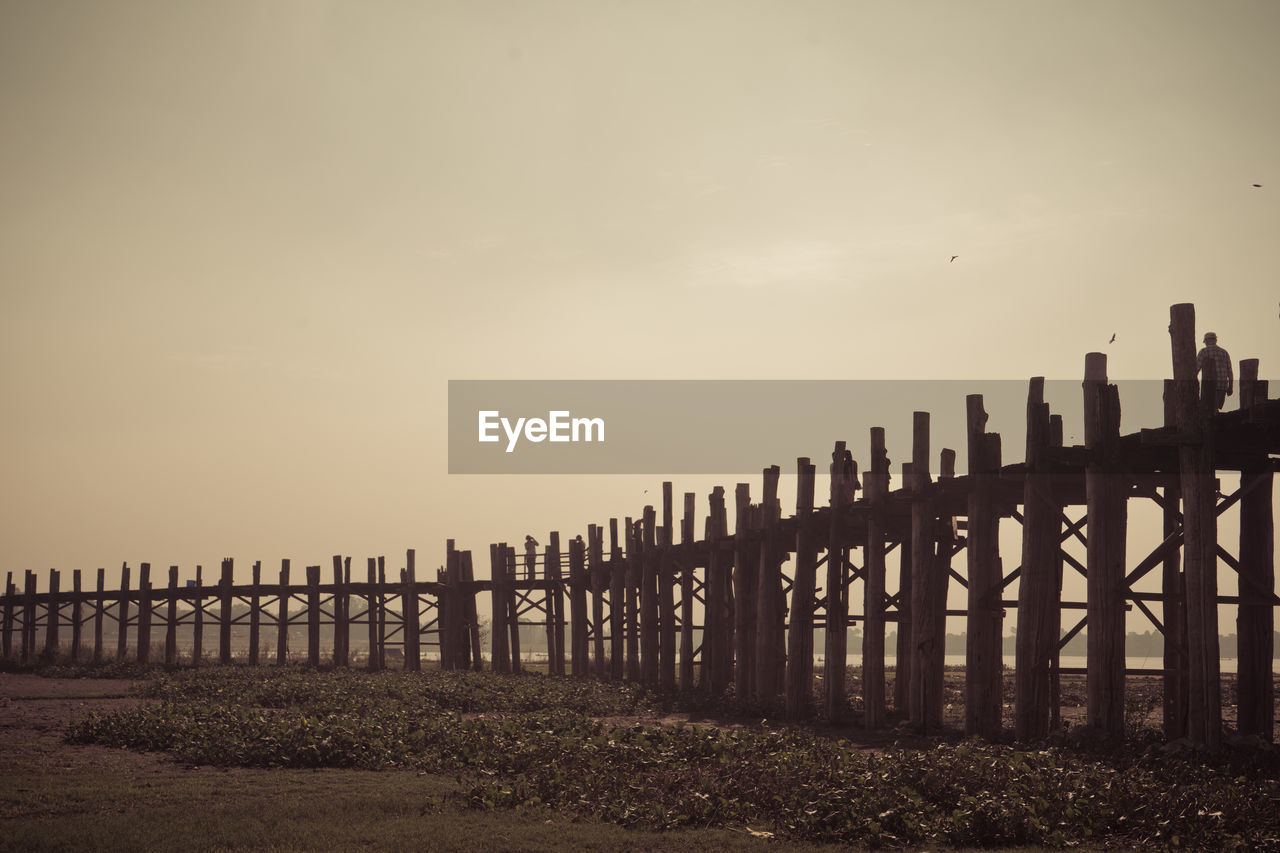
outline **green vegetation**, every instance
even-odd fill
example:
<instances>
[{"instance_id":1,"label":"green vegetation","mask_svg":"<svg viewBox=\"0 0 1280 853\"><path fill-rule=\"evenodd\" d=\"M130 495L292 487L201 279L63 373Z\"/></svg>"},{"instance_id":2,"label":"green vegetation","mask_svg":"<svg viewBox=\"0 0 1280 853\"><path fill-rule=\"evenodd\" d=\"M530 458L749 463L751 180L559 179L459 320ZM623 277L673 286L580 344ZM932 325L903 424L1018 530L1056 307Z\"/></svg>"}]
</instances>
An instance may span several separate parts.
<instances>
[{"instance_id":1,"label":"green vegetation","mask_svg":"<svg viewBox=\"0 0 1280 853\"><path fill-rule=\"evenodd\" d=\"M275 768L325 767L403 769L454 776L455 785L423 799L423 810L538 811L641 829L750 828L786 839L877 846L914 844L1015 845L1128 844L1171 848L1280 848L1280 762L1271 750L1217 758L1166 754L1153 745L1093 754L1056 748L1028 750L971 741L869 752L816 730L656 725L651 702L638 687L547 676L428 672L420 674L235 667L173 673L142 685L142 706L89 716L68 728L67 740L165 752L189 764Z\"/></svg>"}]
</instances>

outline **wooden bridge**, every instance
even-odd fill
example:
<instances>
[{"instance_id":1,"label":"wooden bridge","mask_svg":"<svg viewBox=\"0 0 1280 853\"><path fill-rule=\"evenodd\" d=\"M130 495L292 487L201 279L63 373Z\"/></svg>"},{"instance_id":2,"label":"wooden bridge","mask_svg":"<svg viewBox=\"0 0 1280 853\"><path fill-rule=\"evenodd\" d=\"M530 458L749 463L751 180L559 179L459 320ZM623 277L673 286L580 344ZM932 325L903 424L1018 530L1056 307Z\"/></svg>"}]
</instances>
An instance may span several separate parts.
<instances>
[{"instance_id":1,"label":"wooden bridge","mask_svg":"<svg viewBox=\"0 0 1280 853\"><path fill-rule=\"evenodd\" d=\"M1223 738L1218 606L1238 608L1238 731L1270 741L1274 736L1273 636L1275 607L1273 481L1280 445L1280 400L1269 400L1255 358L1240 361L1238 411L1210 412L1197 377L1193 305L1171 308L1173 379L1165 382L1165 426L1121 436L1119 390L1107 381L1105 355L1087 354L1083 381L1084 445L1063 446L1061 416L1050 412L1040 377L1028 383L1025 461L1004 466L999 434L987 432L982 396L967 397L967 475L955 476L955 451L942 449L936 479L930 472L929 412L914 413L912 461L902 467L904 487L891 491L883 428L871 428L868 466L861 475L844 441L834 444L828 500L815 503L816 464L799 458L796 510L784 518L778 498L779 467L764 469L761 500L752 503L749 483L736 485L731 533L724 488L710 493L701 536L696 535L697 495L686 492L677 543L672 483L664 483L661 524L652 505L637 518L610 519L608 551L602 525L566 543L554 532L545 546L490 545L490 580L475 580L472 554L449 543L435 581L418 580L413 550L389 581L384 558L368 559L366 580L353 576L350 557L334 556L332 582L322 583L321 566L307 566L305 584L290 584L290 561L283 560L278 583L263 583L257 562L249 585L235 585L233 563L224 559L219 583L178 586L178 567L170 567L167 587L153 588L147 563L134 590L126 564L119 590L106 590L100 568L95 592L82 589L79 569L67 591L54 570L43 593L32 571L19 592L10 573L0 607L3 656L27 661L58 656L68 628L72 657L104 658L104 625L115 634L117 656L149 660L154 632L163 631L165 664L178 663L178 630L189 636L193 662L203 661L205 623L218 630L218 660L232 660L232 632L247 633L249 662L266 662L260 639L275 630L277 663L289 659L291 629L305 630L308 661L350 665L352 637L366 632L369 668L384 667L388 650L402 652L406 669L419 669L424 649L434 648L446 670L484 665L476 597L488 596L492 606L490 666L505 673L521 669L521 628L544 631L551 672L644 682L662 689L727 690L800 718L813 713L816 632L825 638L820 692L826 717L838 722L851 716L845 682L848 627L862 625L862 724L885 726L890 706L923 729L942 724L946 616L966 618L965 731L992 739L1001 736L1002 704L1013 698L1016 738L1033 741L1049 734L1061 648L1087 627L1087 722L1110 735L1124 735L1125 613L1136 607L1164 637L1165 734L1215 748ZM1153 501L1163 515L1162 537L1135 560L1129 552L1128 507L1130 499ZM1014 696L1003 696L1002 622L1013 607L1018 612ZM1020 523L1023 543L1016 567L1006 572L997 534L1002 517ZM1238 504L1240 536L1234 555L1217 537L1217 517ZM897 623L894 696L886 695L886 624ZM1064 571L1084 576L1086 601L1062 599ZM1238 595L1219 594L1220 564L1238 576ZM1219 496L1221 471L1239 472L1239 489ZM946 609L952 583L965 589L966 608ZM1158 569L1160 591L1140 592L1135 585ZM1072 539L1086 548L1083 564L1063 546ZM896 550L897 591L889 593L889 563Z\"/></svg>"}]
</instances>

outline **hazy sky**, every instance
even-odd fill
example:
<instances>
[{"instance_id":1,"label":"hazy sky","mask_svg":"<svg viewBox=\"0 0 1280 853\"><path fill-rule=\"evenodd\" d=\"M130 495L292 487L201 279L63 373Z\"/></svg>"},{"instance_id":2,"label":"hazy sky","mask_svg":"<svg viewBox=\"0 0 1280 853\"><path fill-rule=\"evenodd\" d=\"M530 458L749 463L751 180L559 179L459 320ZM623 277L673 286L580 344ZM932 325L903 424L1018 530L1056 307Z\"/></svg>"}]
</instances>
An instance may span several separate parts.
<instances>
[{"instance_id":1,"label":"hazy sky","mask_svg":"<svg viewBox=\"0 0 1280 853\"><path fill-rule=\"evenodd\" d=\"M0 571L61 569L180 564L184 576L233 555L241 572L254 560L328 564L330 554L385 555L397 565L407 547L431 570L452 536L487 569L487 545L634 514L660 494L661 478L448 476L445 441L447 380L614 378L1079 378L1087 351L1106 350L1112 377L1156 380L1170 375L1168 306L1189 300L1235 359L1257 356L1280 392L1280 110L1280 4L1273 2L542 2L0 2L0 439ZM909 457L910 435L899 428L887 436L894 463ZM830 444L759 462L793 468L795 456L828 454ZM865 461L867 437L831 427ZM702 495L716 479L675 482ZM909 413L885 413L885 424L909 423Z\"/></svg>"}]
</instances>

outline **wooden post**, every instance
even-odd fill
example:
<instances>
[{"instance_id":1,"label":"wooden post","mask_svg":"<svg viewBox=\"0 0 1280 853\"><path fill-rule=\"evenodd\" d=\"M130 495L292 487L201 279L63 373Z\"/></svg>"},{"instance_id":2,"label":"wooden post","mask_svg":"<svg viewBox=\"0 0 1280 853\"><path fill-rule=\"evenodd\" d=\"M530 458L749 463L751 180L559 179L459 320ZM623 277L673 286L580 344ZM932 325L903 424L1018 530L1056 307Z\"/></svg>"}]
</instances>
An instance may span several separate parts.
<instances>
[{"instance_id":1,"label":"wooden post","mask_svg":"<svg viewBox=\"0 0 1280 853\"><path fill-rule=\"evenodd\" d=\"M632 518L626 517L627 538L626 573L626 616L627 632L626 643L627 649L626 676L629 681L638 682L641 677L640 652L640 624L638 595L643 573L641 547L642 536L639 522L633 523Z\"/></svg>"},{"instance_id":2,"label":"wooden post","mask_svg":"<svg viewBox=\"0 0 1280 853\"><path fill-rule=\"evenodd\" d=\"M0 635L0 654L3 660L9 660L12 653L12 633L14 625L14 618L16 591L13 581L13 575L11 571L6 574L5 595L3 606L3 631Z\"/></svg>"},{"instance_id":3,"label":"wooden post","mask_svg":"<svg viewBox=\"0 0 1280 853\"><path fill-rule=\"evenodd\" d=\"M149 664L150 657L152 606L150 575L150 564L143 562L140 567L139 584L138 637L136 658L139 664Z\"/></svg>"},{"instance_id":4,"label":"wooden post","mask_svg":"<svg viewBox=\"0 0 1280 853\"><path fill-rule=\"evenodd\" d=\"M589 530L588 566L587 575L590 586L592 611L592 646L593 670L595 677L602 680L606 677L604 595L607 585L606 571L603 558L603 527L592 524Z\"/></svg>"},{"instance_id":5,"label":"wooden post","mask_svg":"<svg viewBox=\"0 0 1280 853\"><path fill-rule=\"evenodd\" d=\"M192 667L197 667L201 664L203 656L203 619L205 614L202 583L202 565L198 564L196 568L196 581L193 618L193 638Z\"/></svg>"},{"instance_id":6,"label":"wooden post","mask_svg":"<svg viewBox=\"0 0 1280 853\"><path fill-rule=\"evenodd\" d=\"M287 663L288 655L289 623L289 604L291 596L290 585L290 559L283 558L279 574L277 630L276 664L282 666Z\"/></svg>"},{"instance_id":7,"label":"wooden post","mask_svg":"<svg viewBox=\"0 0 1280 853\"><path fill-rule=\"evenodd\" d=\"M625 655L624 637L626 628L626 566L620 541L617 518L610 518L610 540L611 544L610 573L610 673L612 680L621 681L624 675Z\"/></svg>"},{"instance_id":8,"label":"wooden post","mask_svg":"<svg viewBox=\"0 0 1280 853\"><path fill-rule=\"evenodd\" d=\"M73 663L79 663L82 655L83 601L81 569L74 569L73 574L72 626L71 658Z\"/></svg>"},{"instance_id":9,"label":"wooden post","mask_svg":"<svg viewBox=\"0 0 1280 853\"><path fill-rule=\"evenodd\" d=\"M731 634L732 622L729 598L729 565L722 541L727 532L721 525L726 516L723 487L716 486L709 496L709 509L707 534L708 550L708 563L706 575L703 644L703 686L713 695L721 695L731 679Z\"/></svg>"},{"instance_id":10,"label":"wooden post","mask_svg":"<svg viewBox=\"0 0 1280 853\"><path fill-rule=\"evenodd\" d=\"M103 657L103 633L105 610L105 569L100 566L97 570L96 593L94 611L94 644L93 661L96 665L101 662Z\"/></svg>"},{"instance_id":11,"label":"wooden post","mask_svg":"<svg viewBox=\"0 0 1280 853\"><path fill-rule=\"evenodd\" d=\"M735 601L734 656L734 673L735 695L744 698L754 696L754 683L756 607L755 591L757 579L758 544L753 549L749 484L739 482L736 486L736 522L734 540L733 596Z\"/></svg>"},{"instance_id":12,"label":"wooden post","mask_svg":"<svg viewBox=\"0 0 1280 853\"><path fill-rule=\"evenodd\" d=\"M777 496L780 466L772 466L763 470L762 524L758 554L758 562L756 579L755 696L760 703L767 706L772 705L782 691L781 675L785 670L784 605L777 526L781 515Z\"/></svg>"},{"instance_id":13,"label":"wooden post","mask_svg":"<svg viewBox=\"0 0 1280 853\"><path fill-rule=\"evenodd\" d=\"M260 606L261 586L261 562L256 560L251 568L251 586L249 598L249 636L248 659L250 665L257 666L260 662L260 622L261 610Z\"/></svg>"},{"instance_id":14,"label":"wooden post","mask_svg":"<svg viewBox=\"0 0 1280 853\"><path fill-rule=\"evenodd\" d=\"M659 610L659 641L660 685L664 692L673 692L676 682L676 644L674 586L675 579L673 510L673 484L666 480L663 484L663 523L658 535L660 550L658 555L657 582Z\"/></svg>"},{"instance_id":15,"label":"wooden post","mask_svg":"<svg viewBox=\"0 0 1280 853\"><path fill-rule=\"evenodd\" d=\"M386 669L387 630L386 626L387 612L385 591L387 587L385 565L385 556L378 556L377 562L378 605L377 614L377 652L378 656L377 667L380 671Z\"/></svg>"},{"instance_id":16,"label":"wooden post","mask_svg":"<svg viewBox=\"0 0 1280 853\"><path fill-rule=\"evenodd\" d=\"M911 592L913 584L912 577L913 556L912 538L909 528L899 539L899 577L897 634L895 648L894 706L897 712L909 717L913 658L911 647L913 617ZM907 462L902 465L902 479L905 484L913 483L912 463Z\"/></svg>"},{"instance_id":17,"label":"wooden post","mask_svg":"<svg viewBox=\"0 0 1280 853\"><path fill-rule=\"evenodd\" d=\"M796 565L791 600L786 662L786 712L789 719L800 719L812 711L814 633L817 557L820 539L813 527L813 515L816 467L807 457L800 457L797 462L796 535Z\"/></svg>"},{"instance_id":18,"label":"wooden post","mask_svg":"<svg viewBox=\"0 0 1280 853\"><path fill-rule=\"evenodd\" d=\"M49 591L47 595L47 607L46 634L43 655L44 661L53 662L56 658L59 650L60 608L59 594L60 588L60 573L55 569L50 569Z\"/></svg>"},{"instance_id":19,"label":"wooden post","mask_svg":"<svg viewBox=\"0 0 1280 853\"><path fill-rule=\"evenodd\" d=\"M318 667L320 662L320 592L319 587L321 569L320 565L306 566L308 637L308 664L313 667Z\"/></svg>"},{"instance_id":20,"label":"wooden post","mask_svg":"<svg viewBox=\"0 0 1280 853\"><path fill-rule=\"evenodd\" d=\"M640 627L642 680L646 685L657 686L659 678L659 643L658 563L659 557L656 547L656 514L653 506L645 506L643 520L643 544L640 598L641 622Z\"/></svg>"},{"instance_id":21,"label":"wooden post","mask_svg":"<svg viewBox=\"0 0 1280 853\"><path fill-rule=\"evenodd\" d=\"M548 647L549 673L557 675L565 675L565 642L564 589L561 565L561 554L559 532L554 530L549 536L549 545L546 551L544 571L547 579L550 583L548 607Z\"/></svg>"},{"instance_id":22,"label":"wooden post","mask_svg":"<svg viewBox=\"0 0 1280 853\"><path fill-rule=\"evenodd\" d=\"M968 587L966 646L966 735L976 735L992 741L999 740L1002 728L1002 672L1003 582L998 539L1000 514L995 505L995 486L1002 459L999 434L984 432L988 416L984 408L982 395L967 396L968 470L972 486L968 496L968 529L967 533Z\"/></svg>"},{"instance_id":23,"label":"wooden post","mask_svg":"<svg viewBox=\"0 0 1280 853\"><path fill-rule=\"evenodd\" d=\"M681 595L681 613L679 621L681 630L680 649L680 688L686 691L694 688L694 577L696 538L694 530L696 499L696 493L688 492L684 494L684 513L682 521L681 544L679 555Z\"/></svg>"},{"instance_id":24,"label":"wooden post","mask_svg":"<svg viewBox=\"0 0 1280 853\"><path fill-rule=\"evenodd\" d=\"M1084 428L1086 447L1092 453L1085 472L1088 527L1087 544L1087 723L1119 739L1125 735L1125 564L1127 527L1126 484L1120 472L1119 436L1120 412L1116 386L1107 384L1106 354L1090 352L1086 357L1084 387Z\"/></svg>"},{"instance_id":25,"label":"wooden post","mask_svg":"<svg viewBox=\"0 0 1280 853\"><path fill-rule=\"evenodd\" d=\"M421 670L420 651L420 630L419 603L416 578L415 553L414 549L408 549L406 553L405 582L403 596L403 617L404 667L406 671L417 672Z\"/></svg>"},{"instance_id":26,"label":"wooden post","mask_svg":"<svg viewBox=\"0 0 1280 853\"><path fill-rule=\"evenodd\" d=\"M122 662L126 659L127 648L129 617L129 602L130 568L125 562L121 570L121 588L116 611L118 627L117 638L117 660Z\"/></svg>"},{"instance_id":27,"label":"wooden post","mask_svg":"<svg viewBox=\"0 0 1280 853\"><path fill-rule=\"evenodd\" d=\"M1164 627L1163 661L1165 673L1163 679L1163 726L1166 739L1173 740L1185 737L1187 729L1187 692L1189 675L1186 639L1185 580L1181 568L1181 550L1169 547L1165 552L1162 564L1162 587ZM1175 485L1162 488L1163 535L1165 540L1173 536L1182 536L1180 507L1181 486ZM1164 427L1174 427L1176 422L1176 385L1172 379L1165 379L1163 392L1164 414Z\"/></svg>"},{"instance_id":28,"label":"wooden post","mask_svg":"<svg viewBox=\"0 0 1280 853\"><path fill-rule=\"evenodd\" d=\"M220 642L219 653L220 663L224 665L230 663L232 658L232 646L233 562L233 558L224 558L221 565L220 596L220 615L219 619L220 635Z\"/></svg>"},{"instance_id":29,"label":"wooden post","mask_svg":"<svg viewBox=\"0 0 1280 853\"><path fill-rule=\"evenodd\" d=\"M483 654L481 643L476 594L472 552L468 550L462 552L460 565L462 582L465 586L464 599L464 612L469 638L469 665L476 672L483 670Z\"/></svg>"},{"instance_id":30,"label":"wooden post","mask_svg":"<svg viewBox=\"0 0 1280 853\"><path fill-rule=\"evenodd\" d=\"M930 416L928 412L915 412L913 418L913 469L911 519L911 530L913 561L911 590L913 618L911 638L912 646L911 693L909 697L910 720L925 731L941 724L945 632L939 636L939 612L945 618L946 575L935 551L936 536L935 531L936 522L929 470L930 439L929 434Z\"/></svg>"},{"instance_id":31,"label":"wooden post","mask_svg":"<svg viewBox=\"0 0 1280 853\"><path fill-rule=\"evenodd\" d=\"M27 569L25 576L20 662L24 665L31 663L35 657L36 607L36 597L37 579L33 571Z\"/></svg>"},{"instance_id":32,"label":"wooden post","mask_svg":"<svg viewBox=\"0 0 1280 853\"><path fill-rule=\"evenodd\" d=\"M1184 547L1188 647L1190 666L1188 724L1188 736L1192 742L1216 751L1221 743L1220 672L1217 603L1215 481L1207 416L1199 402L1197 382L1194 306L1188 303L1172 305L1170 326L1176 399L1175 415L1178 431L1186 437L1178 449L1183 509Z\"/></svg>"},{"instance_id":33,"label":"wooden post","mask_svg":"<svg viewBox=\"0 0 1280 853\"><path fill-rule=\"evenodd\" d=\"M346 558L345 565L342 555L333 555L332 560L334 583L334 589L332 597L332 609L334 622L333 665L345 667L349 665L349 629L347 605L347 593L345 581L345 571L350 558Z\"/></svg>"},{"instance_id":34,"label":"wooden post","mask_svg":"<svg viewBox=\"0 0 1280 853\"><path fill-rule=\"evenodd\" d=\"M1253 459L1241 476L1239 567L1239 606L1237 619L1238 653L1238 728L1241 734L1254 735L1269 743L1274 739L1273 711L1275 695L1272 672L1274 649L1274 594L1275 586L1274 553L1273 476L1267 456L1264 452ZM1247 359L1240 363L1240 405L1246 411L1267 399L1267 382L1257 380L1258 359Z\"/></svg>"},{"instance_id":35,"label":"wooden post","mask_svg":"<svg viewBox=\"0 0 1280 853\"><path fill-rule=\"evenodd\" d=\"M378 671L381 667L379 613L381 609L381 598L378 586L377 561L375 557L368 557L366 565L367 588L366 605L368 652L366 667L369 671Z\"/></svg>"},{"instance_id":36,"label":"wooden post","mask_svg":"<svg viewBox=\"0 0 1280 853\"><path fill-rule=\"evenodd\" d=\"M456 548L454 539L448 539L446 545L446 559L443 570L438 576L441 587L437 605L438 615L437 619L440 648L440 666L443 671L453 671L459 668L460 657L465 654L466 645L462 630L463 622L459 607L460 555Z\"/></svg>"},{"instance_id":37,"label":"wooden post","mask_svg":"<svg viewBox=\"0 0 1280 853\"><path fill-rule=\"evenodd\" d=\"M587 610L586 580L586 544L580 535L569 542L570 584L571 667L573 677L584 678L588 673L588 636L589 630Z\"/></svg>"},{"instance_id":38,"label":"wooden post","mask_svg":"<svg viewBox=\"0 0 1280 853\"><path fill-rule=\"evenodd\" d=\"M521 645L518 602L514 583L516 560L515 548L501 544L505 554L506 601L508 610L509 644L512 673L519 674L522 670Z\"/></svg>"},{"instance_id":39,"label":"wooden post","mask_svg":"<svg viewBox=\"0 0 1280 853\"><path fill-rule=\"evenodd\" d=\"M507 611L505 585L505 548L497 544L491 544L490 549L492 594L491 595L492 619L491 635L493 671L499 673L511 673L511 665L508 644Z\"/></svg>"},{"instance_id":40,"label":"wooden post","mask_svg":"<svg viewBox=\"0 0 1280 853\"><path fill-rule=\"evenodd\" d=\"M846 555L841 525L846 492L845 441L836 441L834 447L830 472L830 518L827 554L824 682L826 710L831 723L843 722L846 706L846 690L848 594L845 578Z\"/></svg>"},{"instance_id":41,"label":"wooden post","mask_svg":"<svg viewBox=\"0 0 1280 853\"><path fill-rule=\"evenodd\" d=\"M165 656L165 667L173 667L177 665L177 624L178 620L177 611L177 605L179 593L178 584L178 566L172 565L169 569L166 623Z\"/></svg>"},{"instance_id":42,"label":"wooden post","mask_svg":"<svg viewBox=\"0 0 1280 853\"><path fill-rule=\"evenodd\" d=\"M1023 499L1024 506L1022 568L1019 586L1015 684L1015 735L1019 741L1040 741L1048 735L1050 706L1050 671L1059 638L1057 629L1058 593L1057 563L1059 547L1057 532L1060 526L1060 510L1051 492L1051 485L1043 472L1043 454L1050 445L1049 405L1043 401L1043 376L1030 380L1027 413L1027 470Z\"/></svg>"}]
</instances>

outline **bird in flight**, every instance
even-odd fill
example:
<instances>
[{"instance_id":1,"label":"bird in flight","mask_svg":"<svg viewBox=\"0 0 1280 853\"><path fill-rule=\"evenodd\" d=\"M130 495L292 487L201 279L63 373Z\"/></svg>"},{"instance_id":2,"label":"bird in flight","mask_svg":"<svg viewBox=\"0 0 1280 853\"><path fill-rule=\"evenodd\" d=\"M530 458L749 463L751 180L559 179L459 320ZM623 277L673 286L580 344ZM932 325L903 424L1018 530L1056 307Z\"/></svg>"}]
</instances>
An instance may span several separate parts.
<instances>
[{"instance_id":1,"label":"bird in flight","mask_svg":"<svg viewBox=\"0 0 1280 853\"><path fill-rule=\"evenodd\" d=\"M1109 342L1109 343L1113 343L1116 339L1116 335L1114 332Z\"/></svg>"},{"instance_id":2,"label":"bird in flight","mask_svg":"<svg viewBox=\"0 0 1280 853\"><path fill-rule=\"evenodd\" d=\"M954 261L958 256L959 255L951 255L950 258L949 263Z\"/></svg>"},{"instance_id":3,"label":"bird in flight","mask_svg":"<svg viewBox=\"0 0 1280 853\"><path fill-rule=\"evenodd\" d=\"M1256 188L1260 188L1263 186L1262 184L1254 183L1252 186Z\"/></svg>"}]
</instances>

